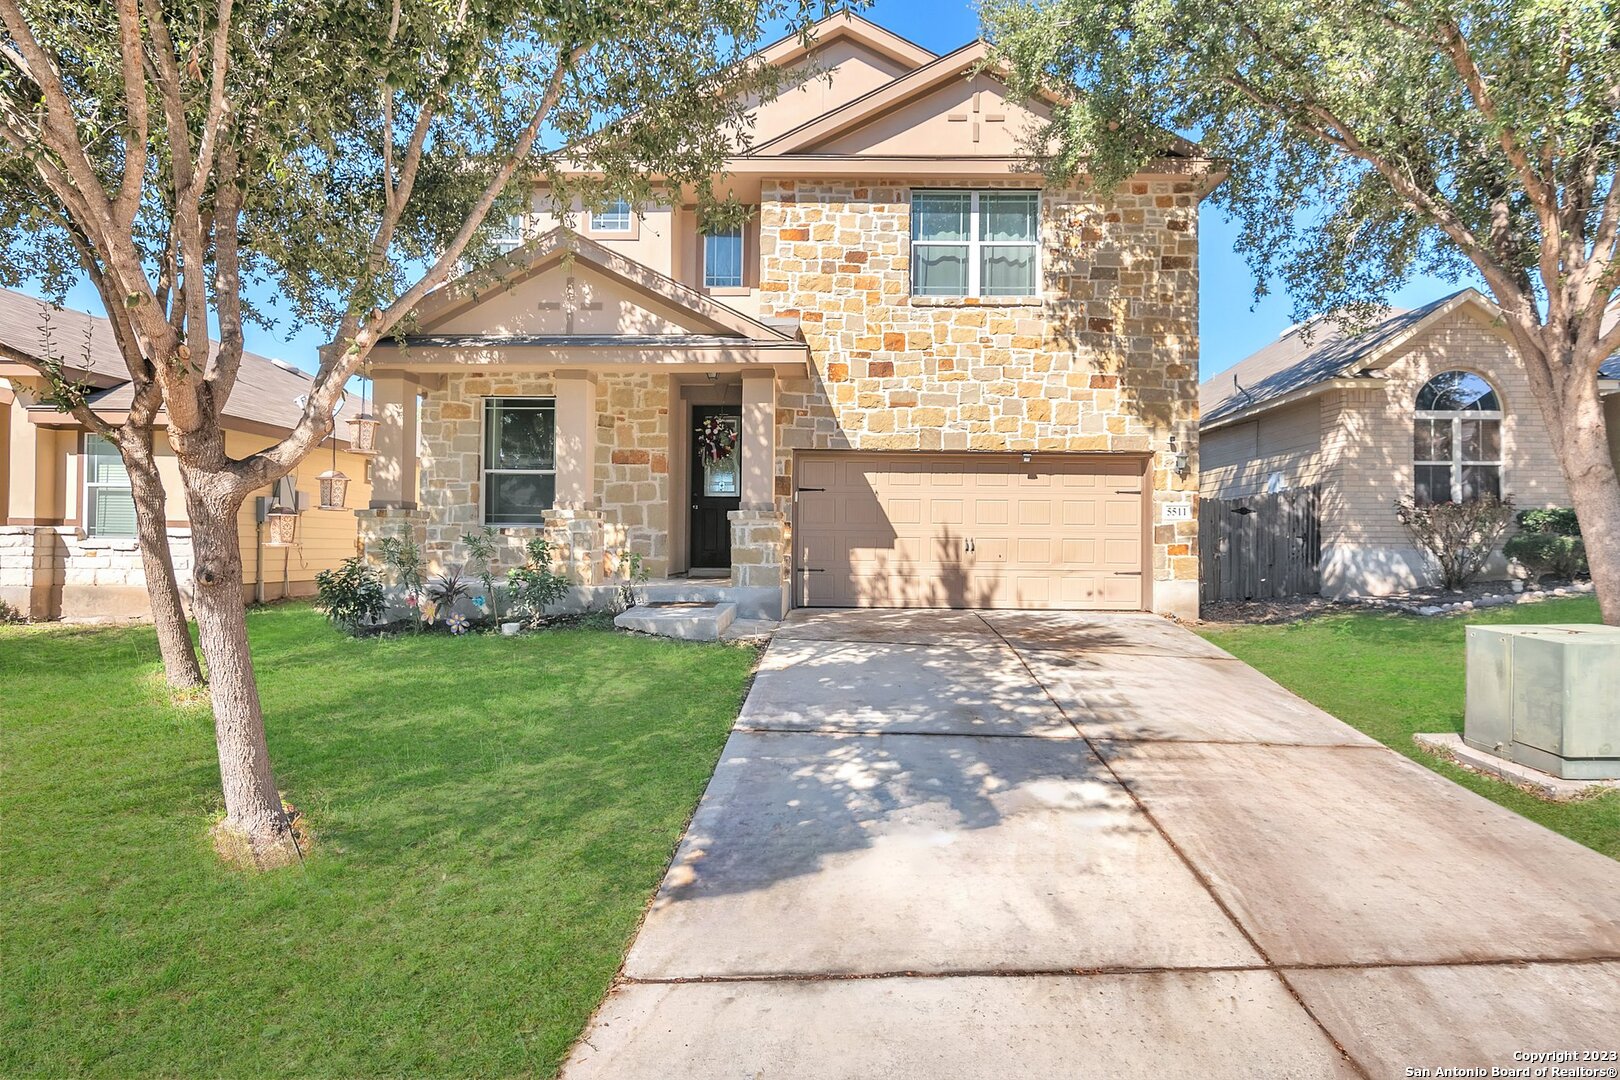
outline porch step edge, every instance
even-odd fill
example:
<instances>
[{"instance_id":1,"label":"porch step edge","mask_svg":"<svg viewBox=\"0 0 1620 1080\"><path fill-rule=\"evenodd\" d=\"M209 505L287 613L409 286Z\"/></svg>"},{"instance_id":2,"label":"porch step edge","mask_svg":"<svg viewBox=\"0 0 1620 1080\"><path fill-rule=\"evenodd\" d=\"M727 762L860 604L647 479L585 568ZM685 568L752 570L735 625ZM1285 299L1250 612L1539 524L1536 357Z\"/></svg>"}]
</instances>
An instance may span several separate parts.
<instances>
[{"instance_id":1,"label":"porch step edge","mask_svg":"<svg viewBox=\"0 0 1620 1080\"><path fill-rule=\"evenodd\" d=\"M737 605L733 603L703 603L690 605L680 604L671 605L643 604L629 608L615 617L614 624L621 629L684 640L703 641L716 641L733 624L737 616Z\"/></svg>"}]
</instances>

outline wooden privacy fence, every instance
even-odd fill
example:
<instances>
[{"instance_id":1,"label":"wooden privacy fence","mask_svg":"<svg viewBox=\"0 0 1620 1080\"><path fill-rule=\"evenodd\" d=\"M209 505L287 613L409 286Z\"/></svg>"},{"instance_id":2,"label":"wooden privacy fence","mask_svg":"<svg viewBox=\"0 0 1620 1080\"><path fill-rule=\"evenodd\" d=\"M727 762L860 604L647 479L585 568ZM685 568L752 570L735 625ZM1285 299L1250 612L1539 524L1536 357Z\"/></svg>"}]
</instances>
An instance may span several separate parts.
<instances>
[{"instance_id":1,"label":"wooden privacy fence","mask_svg":"<svg viewBox=\"0 0 1620 1080\"><path fill-rule=\"evenodd\" d=\"M1320 590L1321 531L1320 526L1320 485L1237 499L1201 499L1199 516L1200 596L1202 602L1260 599L1314 593Z\"/></svg>"}]
</instances>

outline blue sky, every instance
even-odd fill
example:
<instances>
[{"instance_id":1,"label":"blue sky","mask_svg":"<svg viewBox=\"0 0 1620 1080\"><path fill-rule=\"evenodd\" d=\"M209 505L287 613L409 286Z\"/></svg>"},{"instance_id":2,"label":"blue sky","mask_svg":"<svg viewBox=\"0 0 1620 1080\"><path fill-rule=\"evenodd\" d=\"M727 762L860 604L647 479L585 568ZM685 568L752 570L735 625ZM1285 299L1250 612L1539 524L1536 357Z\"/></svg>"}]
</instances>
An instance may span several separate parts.
<instances>
[{"instance_id":1,"label":"blue sky","mask_svg":"<svg viewBox=\"0 0 1620 1080\"><path fill-rule=\"evenodd\" d=\"M1254 299L1254 279L1243 259L1233 251L1237 226L1212 207L1207 207L1200 222L1200 299L1201 377L1208 379L1277 337L1292 321L1292 299L1280 283L1273 282L1273 292L1257 305ZM861 14L937 53L956 49L978 36L978 19L974 5L957 0L879 0ZM325 338L316 328L293 328L283 316L274 331L250 326L246 332L248 350L314 370L317 347ZM1454 290L1457 286L1441 279L1423 278L1414 281L1390 299L1396 307L1414 307ZM83 284L70 294L69 306L100 313L102 307L93 289ZM277 310L268 289L254 297L262 308Z\"/></svg>"}]
</instances>

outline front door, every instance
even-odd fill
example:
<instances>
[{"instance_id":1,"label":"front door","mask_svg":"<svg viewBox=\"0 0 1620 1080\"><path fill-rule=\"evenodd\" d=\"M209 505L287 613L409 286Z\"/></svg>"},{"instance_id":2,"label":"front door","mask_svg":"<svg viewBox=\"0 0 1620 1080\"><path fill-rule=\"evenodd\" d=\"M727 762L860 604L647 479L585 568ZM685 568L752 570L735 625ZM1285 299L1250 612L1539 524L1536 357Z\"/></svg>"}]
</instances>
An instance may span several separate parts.
<instances>
[{"instance_id":1,"label":"front door","mask_svg":"<svg viewBox=\"0 0 1620 1080\"><path fill-rule=\"evenodd\" d=\"M730 524L728 512L740 508L740 406L694 406L692 410L692 431L690 537L690 568L695 569L729 569L731 562Z\"/></svg>"}]
</instances>

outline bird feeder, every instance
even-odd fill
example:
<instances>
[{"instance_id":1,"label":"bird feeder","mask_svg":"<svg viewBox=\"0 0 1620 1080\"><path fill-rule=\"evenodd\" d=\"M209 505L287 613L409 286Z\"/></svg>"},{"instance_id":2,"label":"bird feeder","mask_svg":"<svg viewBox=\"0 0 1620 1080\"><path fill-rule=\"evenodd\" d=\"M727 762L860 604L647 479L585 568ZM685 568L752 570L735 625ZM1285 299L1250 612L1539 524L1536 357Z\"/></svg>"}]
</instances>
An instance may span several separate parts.
<instances>
[{"instance_id":1,"label":"bird feeder","mask_svg":"<svg viewBox=\"0 0 1620 1080\"><path fill-rule=\"evenodd\" d=\"M349 477L334 468L322 473L317 477L319 488L319 510L346 510L346 499Z\"/></svg>"},{"instance_id":2,"label":"bird feeder","mask_svg":"<svg viewBox=\"0 0 1620 1080\"><path fill-rule=\"evenodd\" d=\"M265 547L291 547L294 541L298 518L296 510L277 503L267 508L265 520Z\"/></svg>"},{"instance_id":3,"label":"bird feeder","mask_svg":"<svg viewBox=\"0 0 1620 1080\"><path fill-rule=\"evenodd\" d=\"M380 422L368 413L363 412L346 421L350 429L349 443L351 452L365 456L376 455L376 437Z\"/></svg>"}]
</instances>

